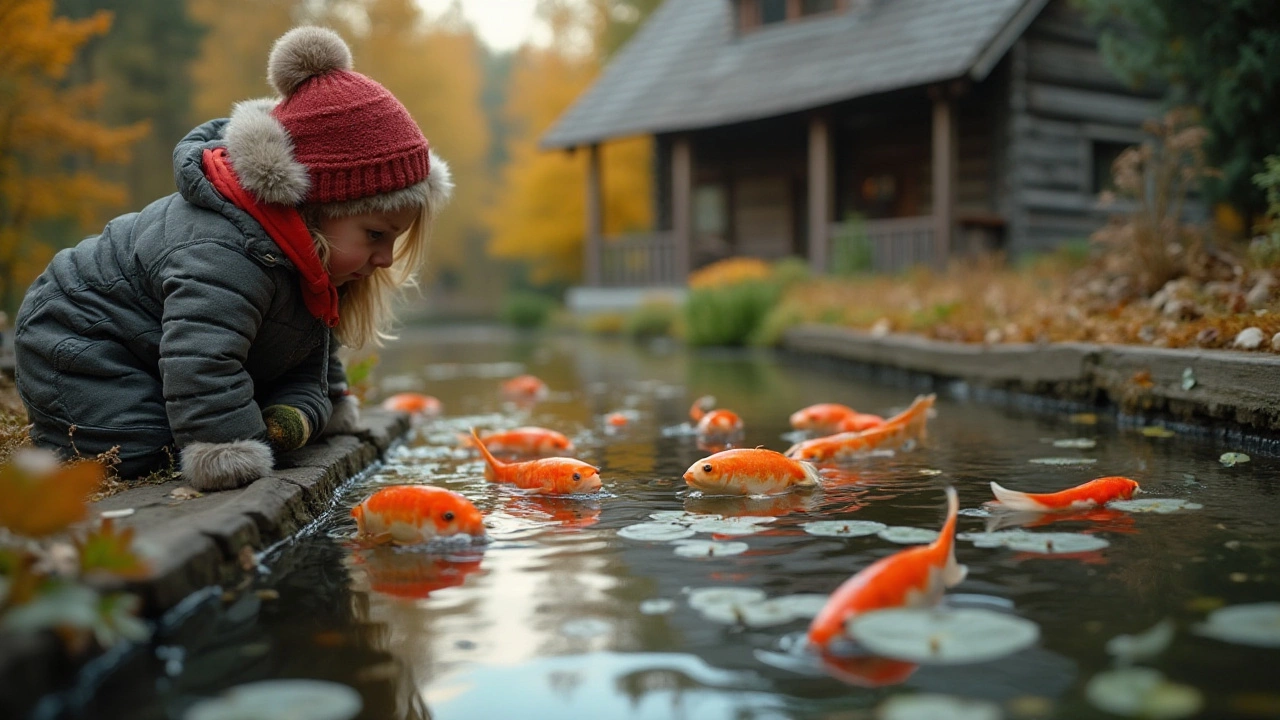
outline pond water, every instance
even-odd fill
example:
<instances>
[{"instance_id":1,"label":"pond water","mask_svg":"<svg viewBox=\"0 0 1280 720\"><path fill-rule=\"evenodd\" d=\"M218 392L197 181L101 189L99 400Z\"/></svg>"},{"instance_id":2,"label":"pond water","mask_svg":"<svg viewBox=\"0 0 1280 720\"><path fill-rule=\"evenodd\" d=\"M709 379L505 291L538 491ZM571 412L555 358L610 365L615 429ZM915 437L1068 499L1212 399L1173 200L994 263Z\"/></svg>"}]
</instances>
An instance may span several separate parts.
<instances>
[{"instance_id":1,"label":"pond water","mask_svg":"<svg viewBox=\"0 0 1280 720\"><path fill-rule=\"evenodd\" d=\"M1172 641L1133 663L1198 691L1204 702L1199 718L1280 717L1280 650L1213 639L1194 631L1219 606L1280 600L1277 458L1250 449L1251 461L1227 467L1218 457L1237 448L1184 434L1162 437L1102 414L1095 424L1070 412L958 401L965 393L916 381L878 382L839 363L746 351L701 351L563 336L530 340L479 329L419 332L383 352L376 373L385 392L415 388L441 398L445 417L419 428L385 463L343 488L333 511L295 540L267 553L259 588L230 603L205 602L172 631L146 670L109 683L94 703L96 717L179 717L193 701L239 683L282 677L326 679L358 689L366 718L496 719L501 718L873 718L893 696L935 692L991 703L970 708L1010 718L1108 718L1085 691L1092 678L1119 665L1106 649L1109 639L1172 622ZM823 537L804 532L803 522L856 519L936 531L944 518L944 486L954 485L961 500L960 532L982 532L988 523L979 506L992 498L988 482L1033 492L1056 491L1107 474L1138 479L1148 498L1177 498L1203 506L1165 514L1104 511L1028 530L1088 534L1109 541L1107 548L1048 555L957 540L957 556L970 570L947 603L998 610L1035 622L1041 633L1034 646L990 661L945 665L881 661L825 663L798 648L807 619L760 625L714 619L690 605L691 591L711 587L757 588L769 597L829 594L854 572L904 546L877 536ZM787 449L789 412L815 402L840 402L883 415L903 408L921 391L940 393L926 442L909 451L864 459L828 475L823 492L766 499L720 500L692 496L680 475L705 454L685 425L691 400L710 393L745 419L745 445ZM378 487L398 483L429 483L459 491L486 513L491 542L476 550L444 554L356 548L348 509ZM485 482L478 459L457 448L456 435L474 424L485 429L534 423L563 431L577 443L578 457L599 466L605 486L597 498L550 500L526 497ZM746 544L747 552L684 558L673 542L629 540L618 532L665 510L769 517L754 534L716 538ZM498 383L524 371L543 377L552 390L548 398L526 411L503 404ZM602 415L625 410L632 422L607 433ZM932 717L963 717L954 708Z\"/></svg>"}]
</instances>

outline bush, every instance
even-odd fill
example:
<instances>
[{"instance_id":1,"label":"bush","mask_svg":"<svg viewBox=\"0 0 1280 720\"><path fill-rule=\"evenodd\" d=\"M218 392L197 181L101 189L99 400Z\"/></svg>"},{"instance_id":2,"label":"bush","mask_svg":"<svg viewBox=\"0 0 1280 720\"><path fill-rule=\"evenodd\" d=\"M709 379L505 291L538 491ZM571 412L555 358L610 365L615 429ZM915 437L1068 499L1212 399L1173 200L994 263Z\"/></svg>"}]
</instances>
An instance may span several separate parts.
<instances>
[{"instance_id":1,"label":"bush","mask_svg":"<svg viewBox=\"0 0 1280 720\"><path fill-rule=\"evenodd\" d=\"M509 294L504 298L500 312L500 317L502 321L517 328L526 329L533 329L545 326L558 304L554 299L538 293L517 291Z\"/></svg>"},{"instance_id":2,"label":"bush","mask_svg":"<svg viewBox=\"0 0 1280 720\"><path fill-rule=\"evenodd\" d=\"M656 301L648 301L643 303L627 317L623 329L626 335L637 340L671 336L679 314L679 307L670 302Z\"/></svg>"},{"instance_id":3,"label":"bush","mask_svg":"<svg viewBox=\"0 0 1280 720\"><path fill-rule=\"evenodd\" d=\"M1280 155L1271 155L1264 159L1265 171L1252 177L1253 183L1266 192L1267 210L1265 217L1258 227L1260 233L1252 242L1249 249L1251 258L1261 267L1280 267Z\"/></svg>"},{"instance_id":4,"label":"bush","mask_svg":"<svg viewBox=\"0 0 1280 720\"><path fill-rule=\"evenodd\" d=\"M833 275L843 276L870 273L873 265L872 246L866 231L865 222L861 215L854 214L847 217L832 238L830 266Z\"/></svg>"},{"instance_id":5,"label":"bush","mask_svg":"<svg viewBox=\"0 0 1280 720\"><path fill-rule=\"evenodd\" d=\"M589 315L581 322L581 328L589 334L597 336L617 336L622 334L627 321L626 317L620 313L612 312L602 312Z\"/></svg>"},{"instance_id":6,"label":"bush","mask_svg":"<svg viewBox=\"0 0 1280 720\"><path fill-rule=\"evenodd\" d=\"M713 345L738 346L745 345L767 314L777 302L781 293L780 283L771 280L749 280L719 287L705 287L691 290L685 304L686 340L690 345Z\"/></svg>"}]
</instances>

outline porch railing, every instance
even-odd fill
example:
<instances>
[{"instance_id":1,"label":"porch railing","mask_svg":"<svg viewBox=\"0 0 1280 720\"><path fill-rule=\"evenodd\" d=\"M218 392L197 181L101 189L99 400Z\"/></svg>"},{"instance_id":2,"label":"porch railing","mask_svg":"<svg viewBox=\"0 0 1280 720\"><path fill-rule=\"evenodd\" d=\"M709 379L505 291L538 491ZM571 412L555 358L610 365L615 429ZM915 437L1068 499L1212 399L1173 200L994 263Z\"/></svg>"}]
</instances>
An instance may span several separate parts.
<instances>
[{"instance_id":1,"label":"porch railing","mask_svg":"<svg viewBox=\"0 0 1280 720\"><path fill-rule=\"evenodd\" d=\"M881 273L895 272L919 264L931 265L937 261L932 216L918 216L871 220L858 220L836 223L831 226L831 270L837 272L859 271Z\"/></svg>"},{"instance_id":2,"label":"porch railing","mask_svg":"<svg viewBox=\"0 0 1280 720\"><path fill-rule=\"evenodd\" d=\"M670 232L650 232L629 234L605 239L601 242L600 253L601 284L606 287L637 287L672 286L680 284L683 279L677 279L677 267L674 235Z\"/></svg>"}]
</instances>

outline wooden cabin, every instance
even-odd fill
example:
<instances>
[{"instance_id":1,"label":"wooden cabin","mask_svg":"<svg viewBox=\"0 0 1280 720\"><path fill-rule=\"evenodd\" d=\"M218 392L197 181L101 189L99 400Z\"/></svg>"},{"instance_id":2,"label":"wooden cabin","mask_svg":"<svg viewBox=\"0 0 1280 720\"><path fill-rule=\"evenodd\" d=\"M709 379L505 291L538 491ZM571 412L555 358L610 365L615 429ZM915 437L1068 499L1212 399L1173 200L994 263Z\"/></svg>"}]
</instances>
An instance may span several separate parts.
<instances>
[{"instance_id":1,"label":"wooden cabin","mask_svg":"<svg viewBox=\"0 0 1280 720\"><path fill-rule=\"evenodd\" d=\"M943 264L952 256L981 249L1002 249L1012 257L1050 248L1064 240L1085 238L1104 221L1096 197L1109 181L1110 164L1122 149L1141 141L1140 123L1158 113L1157 93L1131 91L1105 68L1097 49L1097 34L1067 0L667 0L542 139L542 147L585 152L588 165L585 285L611 287L680 286L692 269L729 256L806 257L814 270L827 272L848 243L859 242L870 270L892 271L917 263ZM600 143L635 134L655 137L655 232L613 238L602 237Z\"/></svg>"}]
</instances>

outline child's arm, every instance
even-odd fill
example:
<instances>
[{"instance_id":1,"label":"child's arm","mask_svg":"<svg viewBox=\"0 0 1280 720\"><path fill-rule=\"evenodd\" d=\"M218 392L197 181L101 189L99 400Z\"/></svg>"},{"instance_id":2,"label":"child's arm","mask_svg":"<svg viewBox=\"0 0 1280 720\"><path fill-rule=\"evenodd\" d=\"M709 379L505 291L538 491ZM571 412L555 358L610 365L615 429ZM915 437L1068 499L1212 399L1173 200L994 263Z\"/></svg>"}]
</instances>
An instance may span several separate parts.
<instances>
[{"instance_id":1,"label":"child's arm","mask_svg":"<svg viewBox=\"0 0 1280 720\"><path fill-rule=\"evenodd\" d=\"M324 428L332 413L330 378L327 365L330 354L331 333L326 333L327 339L319 344L296 366L276 381L263 395L264 415L270 408L281 406L292 408L303 415L306 432L294 437L291 442L271 444L278 451L287 451L303 445L318 428ZM272 433L271 423L268 423L268 435L270 441Z\"/></svg>"},{"instance_id":2,"label":"child's arm","mask_svg":"<svg viewBox=\"0 0 1280 720\"><path fill-rule=\"evenodd\" d=\"M321 436L340 434L350 434L357 431L360 417L358 398L349 392L348 381L344 365L338 355L339 344L336 338L331 337L328 373L329 395L333 409L330 419L321 432Z\"/></svg>"},{"instance_id":3,"label":"child's arm","mask_svg":"<svg viewBox=\"0 0 1280 720\"><path fill-rule=\"evenodd\" d=\"M170 427L180 452L184 479L195 488L205 490L238 487L271 472L273 460L261 411L254 399L254 383L243 366L275 294L275 283L263 267L237 249L211 241L200 241L175 247L157 265L153 275L163 302L159 368Z\"/></svg>"}]
</instances>

